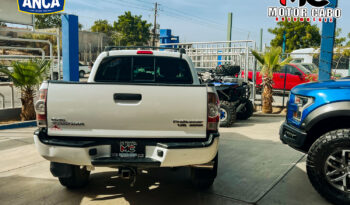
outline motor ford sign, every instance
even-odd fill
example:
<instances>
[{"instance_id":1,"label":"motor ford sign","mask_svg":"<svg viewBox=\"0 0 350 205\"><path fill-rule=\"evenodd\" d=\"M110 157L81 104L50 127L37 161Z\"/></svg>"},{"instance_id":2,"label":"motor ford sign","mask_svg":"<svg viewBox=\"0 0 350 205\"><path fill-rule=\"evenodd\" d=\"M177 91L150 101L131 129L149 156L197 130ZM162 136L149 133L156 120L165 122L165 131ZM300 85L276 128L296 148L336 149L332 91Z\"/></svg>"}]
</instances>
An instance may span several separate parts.
<instances>
[{"instance_id":1,"label":"motor ford sign","mask_svg":"<svg viewBox=\"0 0 350 205\"><path fill-rule=\"evenodd\" d=\"M64 10L65 2L65 0L17 0L18 4L18 10L22 12L34 14L48 14L60 12Z\"/></svg>"}]
</instances>

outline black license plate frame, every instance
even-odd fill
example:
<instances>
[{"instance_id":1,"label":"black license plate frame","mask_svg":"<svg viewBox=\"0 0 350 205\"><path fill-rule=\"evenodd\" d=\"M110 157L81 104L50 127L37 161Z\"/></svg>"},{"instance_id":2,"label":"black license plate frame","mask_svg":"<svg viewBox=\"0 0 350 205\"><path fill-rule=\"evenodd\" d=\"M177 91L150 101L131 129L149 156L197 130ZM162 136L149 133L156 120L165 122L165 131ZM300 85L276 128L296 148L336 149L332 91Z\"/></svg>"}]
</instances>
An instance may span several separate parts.
<instances>
[{"instance_id":1,"label":"black license plate frame","mask_svg":"<svg viewBox=\"0 0 350 205\"><path fill-rule=\"evenodd\" d=\"M128 158L145 158L145 152L146 148L145 144L139 141L131 140L120 140L118 141L117 141L111 145L111 157Z\"/></svg>"}]
</instances>

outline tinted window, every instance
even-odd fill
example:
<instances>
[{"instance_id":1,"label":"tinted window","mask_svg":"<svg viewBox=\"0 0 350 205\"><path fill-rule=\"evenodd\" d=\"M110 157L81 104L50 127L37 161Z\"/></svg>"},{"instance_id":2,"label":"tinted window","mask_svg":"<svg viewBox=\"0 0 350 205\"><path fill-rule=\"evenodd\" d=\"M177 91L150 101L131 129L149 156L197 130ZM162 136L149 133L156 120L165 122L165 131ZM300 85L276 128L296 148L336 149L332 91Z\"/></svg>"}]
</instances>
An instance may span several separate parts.
<instances>
[{"instance_id":1,"label":"tinted window","mask_svg":"<svg viewBox=\"0 0 350 205\"><path fill-rule=\"evenodd\" d=\"M311 65L309 65L305 64L307 65L300 64L298 65L297 65L299 69L300 69L306 74L311 74L314 70L315 72L315 68Z\"/></svg>"},{"instance_id":2,"label":"tinted window","mask_svg":"<svg viewBox=\"0 0 350 205\"><path fill-rule=\"evenodd\" d=\"M293 66L289 65L287 66L288 70L287 68L287 73L294 75L297 75L295 74L300 73L300 71L296 68Z\"/></svg>"},{"instance_id":3,"label":"tinted window","mask_svg":"<svg viewBox=\"0 0 350 205\"><path fill-rule=\"evenodd\" d=\"M295 75L297 71L298 72L300 73L297 68L293 67L295 66L288 65L284 65L286 66L283 66L279 72L280 73L286 73Z\"/></svg>"},{"instance_id":4,"label":"tinted window","mask_svg":"<svg viewBox=\"0 0 350 205\"><path fill-rule=\"evenodd\" d=\"M131 57L112 57L108 58L105 58L101 63L98 69L95 77L95 81L98 82L130 82L131 80Z\"/></svg>"},{"instance_id":5,"label":"tinted window","mask_svg":"<svg viewBox=\"0 0 350 205\"><path fill-rule=\"evenodd\" d=\"M154 68L155 61L154 63L155 59L152 57L134 57L133 60L134 60L133 67L133 80L137 82L154 82L155 80L155 66Z\"/></svg>"},{"instance_id":6,"label":"tinted window","mask_svg":"<svg viewBox=\"0 0 350 205\"><path fill-rule=\"evenodd\" d=\"M181 60L177 58L156 58L156 81L160 83L164 83L183 84L191 84L193 83L192 79L192 75L189 68L188 64L185 60Z\"/></svg>"},{"instance_id":7,"label":"tinted window","mask_svg":"<svg viewBox=\"0 0 350 205\"><path fill-rule=\"evenodd\" d=\"M95 79L96 82L132 82L155 83L182 84L193 84L192 75L188 64L185 60L177 58L165 57L153 57L149 56L145 57L137 56L133 57L129 56L130 57L112 57L104 59L101 63L97 71Z\"/></svg>"},{"instance_id":8,"label":"tinted window","mask_svg":"<svg viewBox=\"0 0 350 205\"><path fill-rule=\"evenodd\" d=\"M282 66L284 67L280 67L282 68L278 71L276 72L279 73L286 73L287 69L288 71L287 66Z\"/></svg>"}]
</instances>

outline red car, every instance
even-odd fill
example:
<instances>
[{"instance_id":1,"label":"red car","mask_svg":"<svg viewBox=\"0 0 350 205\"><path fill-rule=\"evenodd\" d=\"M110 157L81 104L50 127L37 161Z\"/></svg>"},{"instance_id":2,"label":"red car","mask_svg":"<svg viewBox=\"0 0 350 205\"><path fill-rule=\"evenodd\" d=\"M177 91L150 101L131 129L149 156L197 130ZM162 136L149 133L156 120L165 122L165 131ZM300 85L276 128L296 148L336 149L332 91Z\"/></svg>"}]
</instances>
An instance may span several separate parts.
<instances>
[{"instance_id":1,"label":"red car","mask_svg":"<svg viewBox=\"0 0 350 205\"><path fill-rule=\"evenodd\" d=\"M312 81L317 81L318 76L311 71L300 64L290 64L283 66L280 71L273 73L273 79L274 83L273 85L273 89L283 89L290 90L296 86L300 84L305 83ZM262 76L261 76L259 71L257 71L256 74L256 83L257 87L261 87L262 81ZM251 82L253 77L253 72L249 70L248 77L248 78ZM244 74L242 71L242 78ZM285 86L283 85L286 84Z\"/></svg>"}]
</instances>

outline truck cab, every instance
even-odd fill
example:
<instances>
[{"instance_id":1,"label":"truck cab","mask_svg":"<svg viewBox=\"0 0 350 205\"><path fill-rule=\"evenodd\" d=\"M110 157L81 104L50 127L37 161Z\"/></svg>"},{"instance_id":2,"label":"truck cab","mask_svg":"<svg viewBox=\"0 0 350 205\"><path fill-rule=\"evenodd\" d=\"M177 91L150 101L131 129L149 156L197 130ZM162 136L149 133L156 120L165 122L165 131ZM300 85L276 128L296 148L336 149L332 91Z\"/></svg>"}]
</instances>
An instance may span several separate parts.
<instances>
[{"instance_id":1,"label":"truck cab","mask_svg":"<svg viewBox=\"0 0 350 205\"><path fill-rule=\"evenodd\" d=\"M342 80L311 83L303 84L295 87L290 93L286 120L281 127L280 132L281 141L302 152L308 153L307 162L307 170L308 176L312 184L319 193L328 200L336 204L350 204L350 79L340 79Z\"/></svg>"}]
</instances>

